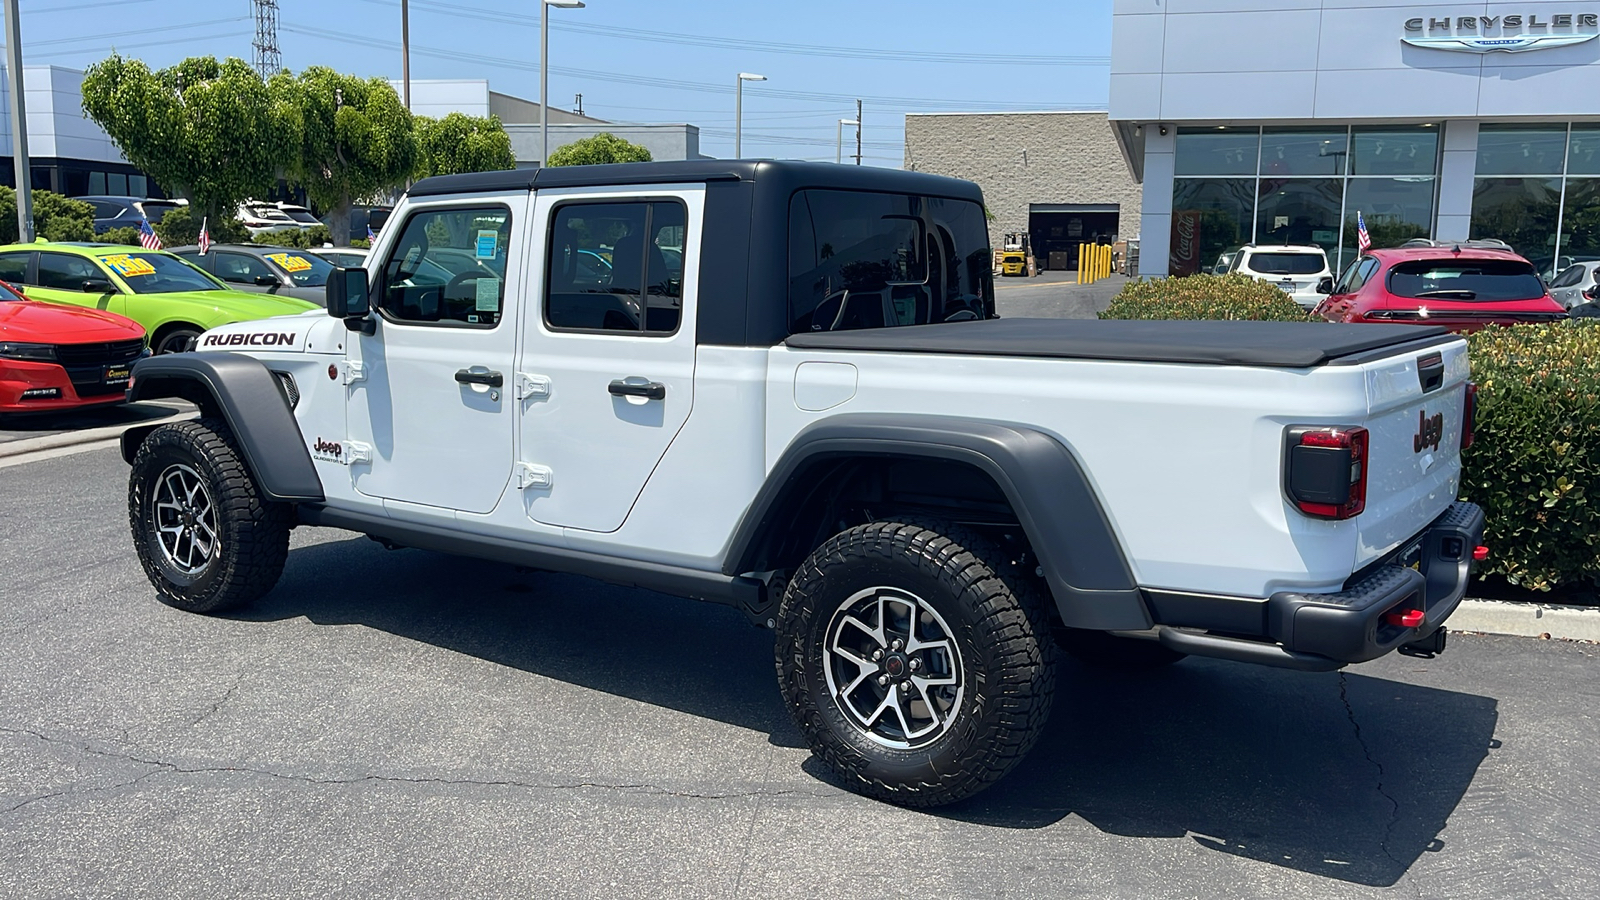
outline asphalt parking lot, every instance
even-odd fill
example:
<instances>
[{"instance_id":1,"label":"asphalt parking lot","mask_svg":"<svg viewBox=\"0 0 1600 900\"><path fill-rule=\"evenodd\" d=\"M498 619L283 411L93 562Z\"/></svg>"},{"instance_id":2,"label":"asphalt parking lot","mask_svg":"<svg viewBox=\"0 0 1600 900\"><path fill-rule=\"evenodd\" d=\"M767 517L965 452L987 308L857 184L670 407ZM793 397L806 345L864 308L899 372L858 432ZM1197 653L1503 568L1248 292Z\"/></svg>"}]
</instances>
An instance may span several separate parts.
<instances>
[{"instance_id":1,"label":"asphalt parking lot","mask_svg":"<svg viewBox=\"0 0 1600 900\"><path fill-rule=\"evenodd\" d=\"M1053 723L1026 763L992 791L950 809L914 813L841 791L802 747L774 688L770 639L732 610L507 566L383 548L343 531L300 529L283 583L258 606L227 619L185 615L157 603L128 546L122 461L103 449L0 469L0 873L0 895L23 897L913 896L918 897L1592 897L1600 895L1600 693L1596 645L1459 635L1436 661L1391 657L1337 674L1302 674L1192 659L1153 676L1109 676L1065 664Z\"/></svg>"},{"instance_id":2,"label":"asphalt parking lot","mask_svg":"<svg viewBox=\"0 0 1600 900\"><path fill-rule=\"evenodd\" d=\"M58 413L0 414L0 457L8 455L17 448L39 444L41 439L50 439L69 434L122 428L155 421L195 410L192 405L180 400L160 400L85 409Z\"/></svg>"},{"instance_id":3,"label":"asphalt parking lot","mask_svg":"<svg viewBox=\"0 0 1600 900\"><path fill-rule=\"evenodd\" d=\"M1003 318L1092 318L1108 306L1112 298L1128 280L1125 276L1114 275L1089 285L1076 284L1076 271L1046 271L1030 278L995 276L997 310Z\"/></svg>"}]
</instances>

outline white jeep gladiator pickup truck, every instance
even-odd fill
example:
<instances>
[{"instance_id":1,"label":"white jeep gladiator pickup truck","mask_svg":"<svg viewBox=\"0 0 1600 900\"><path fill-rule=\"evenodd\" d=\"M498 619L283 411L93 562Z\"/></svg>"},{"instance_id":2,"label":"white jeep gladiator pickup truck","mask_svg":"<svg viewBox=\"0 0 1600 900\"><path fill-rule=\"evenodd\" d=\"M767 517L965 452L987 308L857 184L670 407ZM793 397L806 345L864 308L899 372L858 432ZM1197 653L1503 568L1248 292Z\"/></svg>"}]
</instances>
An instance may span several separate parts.
<instances>
[{"instance_id":1,"label":"white jeep gladiator pickup truck","mask_svg":"<svg viewBox=\"0 0 1600 900\"><path fill-rule=\"evenodd\" d=\"M1444 649L1443 623L1463 596L1484 526L1480 509L1455 500L1473 413L1465 341L1434 328L1369 324L1019 320L996 318L983 199L972 183L894 170L783 162L710 160L485 173L424 179L411 189L372 250L369 268L336 271L322 313L228 325L205 333L196 352L153 357L136 365L130 399L183 396L202 408L198 421L131 430L124 438L133 544L162 601L201 613L258 599L278 582L296 524L341 527L399 546L501 560L736 606L774 633L782 697L814 752L861 793L919 807L963 799L1005 775L1035 742L1049 713L1058 648L1104 666L1157 666L1191 655L1323 671L1400 650L1427 655Z\"/></svg>"}]
</instances>

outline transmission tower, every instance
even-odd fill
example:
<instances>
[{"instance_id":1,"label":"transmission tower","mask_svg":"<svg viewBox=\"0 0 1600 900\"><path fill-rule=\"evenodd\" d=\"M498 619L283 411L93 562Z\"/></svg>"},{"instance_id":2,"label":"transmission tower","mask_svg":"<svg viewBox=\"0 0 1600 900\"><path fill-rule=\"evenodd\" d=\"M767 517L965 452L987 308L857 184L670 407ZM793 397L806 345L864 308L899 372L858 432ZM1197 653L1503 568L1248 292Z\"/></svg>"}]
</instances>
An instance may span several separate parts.
<instances>
[{"instance_id":1,"label":"transmission tower","mask_svg":"<svg viewBox=\"0 0 1600 900\"><path fill-rule=\"evenodd\" d=\"M255 38L253 44L253 66L263 78L269 77L283 70L277 41L277 22L278 0L252 0L255 22Z\"/></svg>"}]
</instances>

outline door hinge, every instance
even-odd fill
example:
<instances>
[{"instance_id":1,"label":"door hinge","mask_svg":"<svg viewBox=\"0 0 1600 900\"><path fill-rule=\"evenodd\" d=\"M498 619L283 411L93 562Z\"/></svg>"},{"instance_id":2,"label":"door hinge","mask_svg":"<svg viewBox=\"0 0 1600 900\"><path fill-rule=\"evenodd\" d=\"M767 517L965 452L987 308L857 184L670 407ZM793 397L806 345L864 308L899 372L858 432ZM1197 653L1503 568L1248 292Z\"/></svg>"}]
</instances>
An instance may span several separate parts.
<instances>
[{"instance_id":1,"label":"door hinge","mask_svg":"<svg viewBox=\"0 0 1600 900\"><path fill-rule=\"evenodd\" d=\"M361 463L372 463L372 445L356 441L346 441L346 447L345 460L347 465L353 465Z\"/></svg>"},{"instance_id":2,"label":"door hinge","mask_svg":"<svg viewBox=\"0 0 1600 900\"><path fill-rule=\"evenodd\" d=\"M544 399L549 397L551 392L551 384L548 377L540 375L524 373L518 373L516 377L516 396L518 400L531 399Z\"/></svg>"},{"instance_id":3,"label":"door hinge","mask_svg":"<svg viewBox=\"0 0 1600 900\"><path fill-rule=\"evenodd\" d=\"M348 384L364 380L365 376L364 365L359 361L348 360L343 363L343 383Z\"/></svg>"},{"instance_id":4,"label":"door hinge","mask_svg":"<svg viewBox=\"0 0 1600 900\"><path fill-rule=\"evenodd\" d=\"M553 470L546 466L520 462L516 465L516 475L517 487L522 490L533 489L546 489L551 487L553 482Z\"/></svg>"}]
</instances>

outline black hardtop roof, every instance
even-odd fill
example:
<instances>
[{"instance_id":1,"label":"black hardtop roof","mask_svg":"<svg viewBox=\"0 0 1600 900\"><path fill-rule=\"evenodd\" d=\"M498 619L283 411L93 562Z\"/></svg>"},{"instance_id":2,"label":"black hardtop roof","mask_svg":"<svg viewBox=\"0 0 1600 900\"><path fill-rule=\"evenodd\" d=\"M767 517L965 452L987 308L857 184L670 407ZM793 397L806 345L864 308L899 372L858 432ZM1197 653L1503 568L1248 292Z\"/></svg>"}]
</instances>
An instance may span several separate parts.
<instances>
[{"instance_id":1,"label":"black hardtop roof","mask_svg":"<svg viewBox=\"0 0 1600 900\"><path fill-rule=\"evenodd\" d=\"M935 196L982 202L981 191L975 183L953 178L879 167L778 160L706 160L700 160L521 169L439 176L423 179L410 187L409 194L414 197L560 187L603 186L724 181L744 181L768 185L774 182L779 189L825 188L880 191Z\"/></svg>"}]
</instances>

